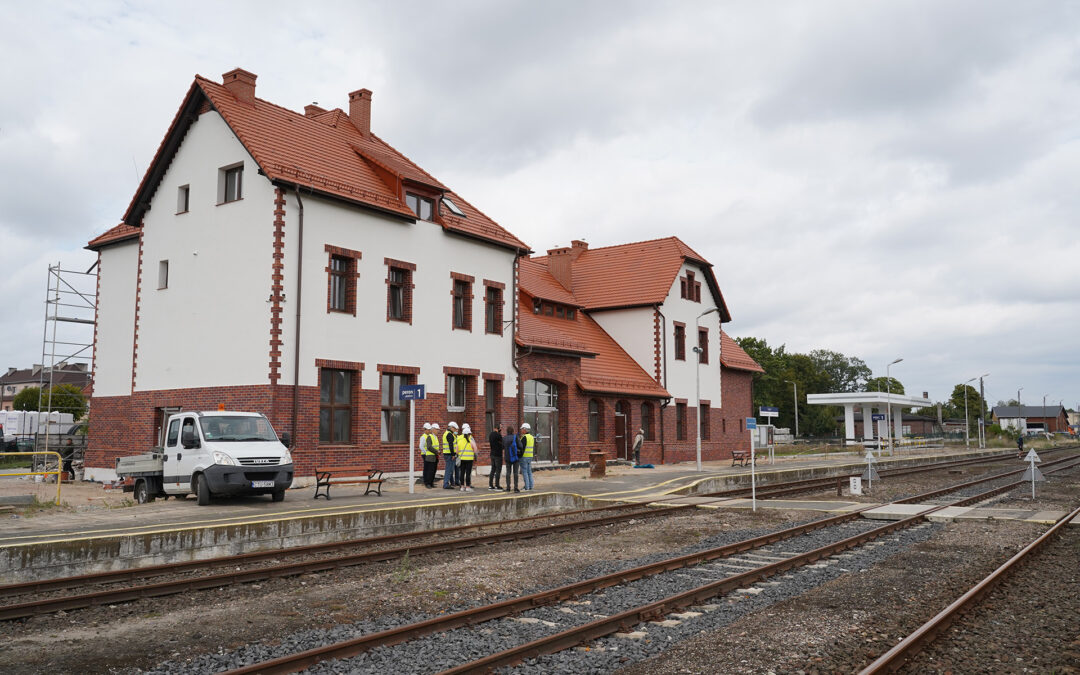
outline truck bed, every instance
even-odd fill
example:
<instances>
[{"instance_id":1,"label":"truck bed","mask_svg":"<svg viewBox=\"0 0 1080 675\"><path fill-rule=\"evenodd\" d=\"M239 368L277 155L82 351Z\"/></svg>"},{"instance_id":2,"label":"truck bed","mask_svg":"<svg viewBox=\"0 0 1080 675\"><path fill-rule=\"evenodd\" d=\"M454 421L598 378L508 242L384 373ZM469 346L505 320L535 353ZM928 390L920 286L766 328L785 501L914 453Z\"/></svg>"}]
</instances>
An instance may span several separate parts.
<instances>
[{"instance_id":1,"label":"truck bed","mask_svg":"<svg viewBox=\"0 0 1080 675\"><path fill-rule=\"evenodd\" d=\"M150 452L139 455L116 458L116 472L119 477L146 475L161 475L163 471L163 454L160 448L156 448Z\"/></svg>"}]
</instances>

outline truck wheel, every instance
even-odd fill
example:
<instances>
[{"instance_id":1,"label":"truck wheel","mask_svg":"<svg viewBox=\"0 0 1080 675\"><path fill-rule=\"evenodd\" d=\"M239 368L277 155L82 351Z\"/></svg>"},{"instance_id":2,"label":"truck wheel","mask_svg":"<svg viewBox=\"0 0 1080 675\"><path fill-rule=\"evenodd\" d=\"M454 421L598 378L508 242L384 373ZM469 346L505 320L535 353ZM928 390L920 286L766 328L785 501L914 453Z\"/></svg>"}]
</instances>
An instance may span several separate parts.
<instances>
[{"instance_id":1,"label":"truck wheel","mask_svg":"<svg viewBox=\"0 0 1080 675\"><path fill-rule=\"evenodd\" d=\"M197 504L201 506L210 504L210 493L208 485L204 475L199 473L196 478L196 488Z\"/></svg>"},{"instance_id":2,"label":"truck wheel","mask_svg":"<svg viewBox=\"0 0 1080 675\"><path fill-rule=\"evenodd\" d=\"M284 501L285 497L285 489L275 489L272 493L272 502L280 502Z\"/></svg>"},{"instance_id":3,"label":"truck wheel","mask_svg":"<svg viewBox=\"0 0 1080 675\"><path fill-rule=\"evenodd\" d=\"M154 501L154 497L150 496L146 480L139 480L136 484L134 492L135 501L139 504L145 504Z\"/></svg>"}]
</instances>

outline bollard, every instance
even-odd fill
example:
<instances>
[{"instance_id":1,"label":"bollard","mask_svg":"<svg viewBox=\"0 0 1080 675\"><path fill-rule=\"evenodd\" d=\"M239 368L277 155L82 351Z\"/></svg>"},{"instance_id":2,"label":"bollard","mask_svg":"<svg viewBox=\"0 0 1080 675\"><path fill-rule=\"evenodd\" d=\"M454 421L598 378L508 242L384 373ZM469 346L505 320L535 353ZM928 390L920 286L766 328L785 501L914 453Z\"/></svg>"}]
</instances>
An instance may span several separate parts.
<instances>
[{"instance_id":1,"label":"bollard","mask_svg":"<svg viewBox=\"0 0 1080 675\"><path fill-rule=\"evenodd\" d=\"M590 479L598 479L606 477L606 455L602 452L590 452L589 457Z\"/></svg>"}]
</instances>

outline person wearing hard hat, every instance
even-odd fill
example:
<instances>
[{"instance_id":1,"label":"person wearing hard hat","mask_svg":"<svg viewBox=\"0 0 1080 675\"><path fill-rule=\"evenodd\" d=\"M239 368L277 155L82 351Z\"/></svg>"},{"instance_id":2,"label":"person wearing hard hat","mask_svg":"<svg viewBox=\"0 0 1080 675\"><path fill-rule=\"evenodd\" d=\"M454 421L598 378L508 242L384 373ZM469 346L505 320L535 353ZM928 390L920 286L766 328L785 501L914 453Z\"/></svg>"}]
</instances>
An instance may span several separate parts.
<instances>
[{"instance_id":1,"label":"person wearing hard hat","mask_svg":"<svg viewBox=\"0 0 1080 675\"><path fill-rule=\"evenodd\" d=\"M424 432L420 438L419 445L419 449L423 462L423 483L425 487L430 489L434 488L434 481L437 468L438 456L437 451L439 447L438 440L432 430L433 426L429 423L423 424Z\"/></svg>"},{"instance_id":2,"label":"person wearing hard hat","mask_svg":"<svg viewBox=\"0 0 1080 675\"><path fill-rule=\"evenodd\" d=\"M455 474L456 470L455 461L455 452L456 432L458 425L452 421L447 424L447 431L442 434L441 441L441 447L444 463L444 470L443 489L453 489L455 482Z\"/></svg>"},{"instance_id":3,"label":"person wearing hard hat","mask_svg":"<svg viewBox=\"0 0 1080 675\"><path fill-rule=\"evenodd\" d=\"M524 483L524 490L529 491L533 489L534 485L531 465L533 460L535 447L535 438L531 432L531 426L527 423L523 423L520 428L521 432L518 437L518 445L520 452L520 461L522 478Z\"/></svg>"},{"instance_id":4,"label":"person wearing hard hat","mask_svg":"<svg viewBox=\"0 0 1080 675\"><path fill-rule=\"evenodd\" d=\"M472 436L470 425L466 423L461 428L461 433L456 440L456 447L458 456L461 460L460 465L460 479L462 492L470 492L474 491L471 485L471 477L472 469L476 456L477 445Z\"/></svg>"}]
</instances>

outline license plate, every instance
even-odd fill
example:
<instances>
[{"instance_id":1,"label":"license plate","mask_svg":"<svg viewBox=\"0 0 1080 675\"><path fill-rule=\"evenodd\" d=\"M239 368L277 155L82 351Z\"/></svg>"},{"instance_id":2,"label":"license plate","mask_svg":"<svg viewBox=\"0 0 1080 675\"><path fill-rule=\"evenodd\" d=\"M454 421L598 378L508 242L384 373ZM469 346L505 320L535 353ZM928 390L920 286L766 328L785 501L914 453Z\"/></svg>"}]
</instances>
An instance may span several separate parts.
<instances>
[{"instance_id":1,"label":"license plate","mask_svg":"<svg viewBox=\"0 0 1080 675\"><path fill-rule=\"evenodd\" d=\"M263 481L252 481L251 488L272 488L275 486L275 482L272 480L265 480Z\"/></svg>"}]
</instances>

